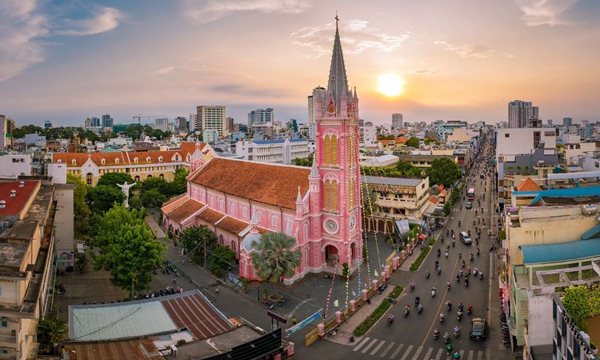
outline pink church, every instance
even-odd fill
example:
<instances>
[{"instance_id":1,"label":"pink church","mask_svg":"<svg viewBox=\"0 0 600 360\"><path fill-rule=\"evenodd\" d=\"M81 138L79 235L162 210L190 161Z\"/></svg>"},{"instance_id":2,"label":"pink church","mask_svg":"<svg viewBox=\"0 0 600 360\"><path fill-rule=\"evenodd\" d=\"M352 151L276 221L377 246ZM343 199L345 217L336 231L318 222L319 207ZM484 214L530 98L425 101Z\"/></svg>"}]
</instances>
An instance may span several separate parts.
<instances>
[{"instance_id":1,"label":"pink church","mask_svg":"<svg viewBox=\"0 0 600 360\"><path fill-rule=\"evenodd\" d=\"M348 85L339 33L336 24L336 30L326 95L316 100L320 111L316 116L317 133L315 159L311 168L286 165L269 164L207 156L206 152L196 151L192 157L187 193L170 201L163 206L164 228L176 234L189 226L206 225L217 234L218 242L233 249L239 261L240 276L252 280L258 280L252 264L253 242L260 242L260 234L267 232L283 232L297 239L295 249L301 252L301 261L293 276L283 280L288 285L310 273L326 272L341 274L343 264L347 263L353 272L362 262L363 247L358 142L358 100L355 89L353 93Z\"/></svg>"}]
</instances>

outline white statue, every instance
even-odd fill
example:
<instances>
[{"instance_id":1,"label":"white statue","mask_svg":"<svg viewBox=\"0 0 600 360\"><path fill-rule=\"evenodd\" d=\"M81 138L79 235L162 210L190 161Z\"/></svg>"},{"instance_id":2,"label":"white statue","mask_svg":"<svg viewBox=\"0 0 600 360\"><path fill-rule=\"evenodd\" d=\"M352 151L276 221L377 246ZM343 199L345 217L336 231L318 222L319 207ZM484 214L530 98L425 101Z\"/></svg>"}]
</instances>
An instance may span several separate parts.
<instances>
[{"instance_id":1,"label":"white statue","mask_svg":"<svg viewBox=\"0 0 600 360\"><path fill-rule=\"evenodd\" d=\"M129 196L129 191L131 187L135 186L135 183L129 184L128 185L126 181L124 184L117 184L122 190L125 196L125 201L124 203L126 208L129 208L128 200Z\"/></svg>"}]
</instances>

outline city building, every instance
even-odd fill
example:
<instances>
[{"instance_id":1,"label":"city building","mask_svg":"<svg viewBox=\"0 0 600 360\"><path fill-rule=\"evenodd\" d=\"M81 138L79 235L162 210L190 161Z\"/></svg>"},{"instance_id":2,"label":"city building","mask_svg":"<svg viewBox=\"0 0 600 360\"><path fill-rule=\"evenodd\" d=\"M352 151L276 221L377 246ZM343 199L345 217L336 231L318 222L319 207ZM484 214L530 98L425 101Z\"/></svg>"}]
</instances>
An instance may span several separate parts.
<instances>
[{"instance_id":1,"label":"city building","mask_svg":"<svg viewBox=\"0 0 600 360\"><path fill-rule=\"evenodd\" d=\"M530 119L539 119L539 109L537 106L533 106L532 102L528 102L517 100L515 100L508 103L508 128L524 128L528 127L530 123Z\"/></svg>"},{"instance_id":2,"label":"city building","mask_svg":"<svg viewBox=\"0 0 600 360\"><path fill-rule=\"evenodd\" d=\"M189 122L190 130L193 131L201 131L201 124L197 113L190 113L189 118Z\"/></svg>"},{"instance_id":3,"label":"city building","mask_svg":"<svg viewBox=\"0 0 600 360\"><path fill-rule=\"evenodd\" d=\"M342 264L346 263L352 274L362 263L363 244L360 199L360 172L358 160L358 97L348 86L339 32L337 26L328 80L327 95L314 100L318 109L324 110L316 114L317 134L315 158L311 168L286 165L269 164L215 157L197 168L192 164L192 173L188 178L188 193L163 205L163 227L171 233L178 234L182 229L197 225L206 225L217 234L219 243L231 247L239 260L239 276L251 280L259 279L252 262L255 243L260 243L262 232L283 232L297 239L292 250L298 250L301 256L300 263L293 275L282 279L285 284L293 283L309 273L328 272L342 274Z\"/></svg>"},{"instance_id":4,"label":"city building","mask_svg":"<svg viewBox=\"0 0 600 360\"><path fill-rule=\"evenodd\" d=\"M403 128L403 115L400 113L395 113L393 114L392 115L392 130L398 130Z\"/></svg>"},{"instance_id":5,"label":"city building","mask_svg":"<svg viewBox=\"0 0 600 360\"><path fill-rule=\"evenodd\" d=\"M315 120L316 118L316 114L321 112L323 110L318 108L316 103L317 99L322 98L326 95L326 89L320 86L313 89L312 95L308 96L308 110L307 123L309 130L309 136L308 134L310 140L314 141L316 136L316 124Z\"/></svg>"},{"instance_id":6,"label":"city building","mask_svg":"<svg viewBox=\"0 0 600 360\"><path fill-rule=\"evenodd\" d=\"M362 176L362 183L366 185L367 189L375 194L376 205L372 210L370 220L367 221L367 231L375 231L383 233L391 233L393 228L394 221L404 219L417 220L421 220L429 205L429 178L402 178L375 176Z\"/></svg>"},{"instance_id":7,"label":"city building","mask_svg":"<svg viewBox=\"0 0 600 360\"><path fill-rule=\"evenodd\" d=\"M248 113L248 128L252 128L254 124L261 123L272 123L275 121L274 114L274 110L271 108L267 108L265 109L257 109L253 110Z\"/></svg>"},{"instance_id":8,"label":"city building","mask_svg":"<svg viewBox=\"0 0 600 360\"><path fill-rule=\"evenodd\" d=\"M45 147L46 143L46 138L45 136L41 136L36 133L37 134L27 134L24 136L24 140L26 147L34 146L41 147Z\"/></svg>"},{"instance_id":9,"label":"city building","mask_svg":"<svg viewBox=\"0 0 600 360\"><path fill-rule=\"evenodd\" d=\"M433 161L437 159L446 158L450 159L458 164L458 160L457 156L453 155L453 149L452 151L452 155L440 155L418 154L398 154L399 161L407 162L416 167L423 168L430 168Z\"/></svg>"},{"instance_id":10,"label":"city building","mask_svg":"<svg viewBox=\"0 0 600 360\"><path fill-rule=\"evenodd\" d=\"M50 120L46 120L44 123L44 127L45 129L49 129L53 127L53 125L51 121Z\"/></svg>"},{"instance_id":11,"label":"city building","mask_svg":"<svg viewBox=\"0 0 600 360\"><path fill-rule=\"evenodd\" d=\"M215 130L217 131L220 137L228 135L227 131L225 117L226 119L226 107L221 105L202 105L197 107L197 117L196 122L198 126L194 130L202 131L206 129Z\"/></svg>"},{"instance_id":12,"label":"city building","mask_svg":"<svg viewBox=\"0 0 600 360\"><path fill-rule=\"evenodd\" d=\"M548 119L547 122L547 127L553 127L553 121L552 119Z\"/></svg>"},{"instance_id":13,"label":"city building","mask_svg":"<svg viewBox=\"0 0 600 360\"><path fill-rule=\"evenodd\" d=\"M372 126L360 126L360 144L364 146L371 146L377 144L377 138L376 127Z\"/></svg>"},{"instance_id":14,"label":"city building","mask_svg":"<svg viewBox=\"0 0 600 360\"><path fill-rule=\"evenodd\" d=\"M180 134L184 134L188 132L188 122L186 118L180 116L175 118L175 128L176 132Z\"/></svg>"},{"instance_id":15,"label":"city building","mask_svg":"<svg viewBox=\"0 0 600 360\"><path fill-rule=\"evenodd\" d=\"M157 150L134 152L121 151L115 152L77 153L52 153L51 164L66 164L66 172L81 177L88 185L95 186L103 174L116 172L127 173L136 181L144 180L148 178L157 177L170 181L174 179L175 171L180 168L189 168L193 154L203 152L205 156L212 157L212 151L203 143L183 142L178 150ZM53 169L56 177L59 168Z\"/></svg>"},{"instance_id":16,"label":"city building","mask_svg":"<svg viewBox=\"0 0 600 360\"><path fill-rule=\"evenodd\" d=\"M2 282L0 304L2 315L0 330L1 358L22 360L35 358L37 350L37 322L44 317L48 309L49 291L53 286L51 282L54 275L53 263L56 204L53 184L46 180L0 181L0 262L2 266Z\"/></svg>"},{"instance_id":17,"label":"city building","mask_svg":"<svg viewBox=\"0 0 600 360\"><path fill-rule=\"evenodd\" d=\"M217 130L213 129L204 129L202 132L202 138L205 143L214 144L218 142L219 140L219 134Z\"/></svg>"},{"instance_id":18,"label":"city building","mask_svg":"<svg viewBox=\"0 0 600 360\"><path fill-rule=\"evenodd\" d=\"M226 126L228 133L232 133L236 132L235 125L235 121L233 117L227 117L226 120ZM239 129L238 130L239 132Z\"/></svg>"},{"instance_id":19,"label":"city building","mask_svg":"<svg viewBox=\"0 0 600 360\"><path fill-rule=\"evenodd\" d=\"M272 138L274 137L276 133L276 129L273 122L262 122L260 123L254 123L251 128L251 134L252 132L256 138L257 136L258 135L268 138Z\"/></svg>"},{"instance_id":20,"label":"city building","mask_svg":"<svg viewBox=\"0 0 600 360\"><path fill-rule=\"evenodd\" d=\"M442 140L446 140L446 134L450 134L454 132L455 129L462 128L467 128L467 124L466 121L456 120L450 120L446 121L441 121L437 122L437 135L438 139Z\"/></svg>"},{"instance_id":21,"label":"city building","mask_svg":"<svg viewBox=\"0 0 600 360\"><path fill-rule=\"evenodd\" d=\"M247 140L237 141L235 153L246 160L269 163L274 163L291 164L294 158L306 158L310 155L308 145L308 140L304 139L288 139L266 140Z\"/></svg>"},{"instance_id":22,"label":"city building","mask_svg":"<svg viewBox=\"0 0 600 360\"><path fill-rule=\"evenodd\" d=\"M112 128L114 124L114 119L109 115L111 114L104 114L103 116L102 114L101 126L103 129L108 128L112 129Z\"/></svg>"},{"instance_id":23,"label":"city building","mask_svg":"<svg viewBox=\"0 0 600 360\"><path fill-rule=\"evenodd\" d=\"M12 133L16 127L15 121L9 117L5 115L0 115L0 151L12 148L13 140Z\"/></svg>"},{"instance_id":24,"label":"city building","mask_svg":"<svg viewBox=\"0 0 600 360\"><path fill-rule=\"evenodd\" d=\"M0 179L16 179L20 176L28 176L32 175L32 159L31 155L27 154L7 154L3 155L0 155Z\"/></svg>"},{"instance_id":25,"label":"city building","mask_svg":"<svg viewBox=\"0 0 600 360\"><path fill-rule=\"evenodd\" d=\"M579 165L579 159L586 154L592 154L597 151L596 142L582 142L580 141L575 143L568 143L564 145L564 158L567 166L575 165Z\"/></svg>"},{"instance_id":26,"label":"city building","mask_svg":"<svg viewBox=\"0 0 600 360\"><path fill-rule=\"evenodd\" d=\"M160 130L164 132L168 130L169 128L169 119L167 118L162 117L158 118L155 118L154 121L154 129Z\"/></svg>"},{"instance_id":27,"label":"city building","mask_svg":"<svg viewBox=\"0 0 600 360\"><path fill-rule=\"evenodd\" d=\"M573 119L570 117L564 117L562 121L564 127L569 127L573 125Z\"/></svg>"}]
</instances>

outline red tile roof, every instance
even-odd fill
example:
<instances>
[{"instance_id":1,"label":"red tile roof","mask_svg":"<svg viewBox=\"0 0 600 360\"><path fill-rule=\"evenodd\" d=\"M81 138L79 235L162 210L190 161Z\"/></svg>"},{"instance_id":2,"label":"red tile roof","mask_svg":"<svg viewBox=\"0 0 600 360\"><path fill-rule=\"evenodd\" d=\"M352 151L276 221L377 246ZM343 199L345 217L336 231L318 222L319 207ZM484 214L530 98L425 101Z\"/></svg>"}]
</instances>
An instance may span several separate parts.
<instances>
[{"instance_id":1,"label":"red tile roof","mask_svg":"<svg viewBox=\"0 0 600 360\"><path fill-rule=\"evenodd\" d=\"M207 208L200 213L196 217L211 224L215 224L218 221L222 219L225 215L215 210L208 208Z\"/></svg>"},{"instance_id":2,"label":"red tile roof","mask_svg":"<svg viewBox=\"0 0 600 360\"><path fill-rule=\"evenodd\" d=\"M229 331L233 329L233 325L211 304L200 294L193 294L193 295L161 301L163 306L177 327L181 329L186 328L198 340L206 339Z\"/></svg>"},{"instance_id":3,"label":"red tile roof","mask_svg":"<svg viewBox=\"0 0 600 360\"><path fill-rule=\"evenodd\" d=\"M230 216L227 216L216 224L217 227L226 231L232 234L237 235L249 226L249 223L236 219Z\"/></svg>"},{"instance_id":4,"label":"red tile roof","mask_svg":"<svg viewBox=\"0 0 600 360\"><path fill-rule=\"evenodd\" d=\"M121 359L134 360L155 360L164 359L154 344L153 340L149 339L134 339L132 340L97 342L91 342L71 343L65 344L63 354L65 354L64 360L117 360Z\"/></svg>"},{"instance_id":5,"label":"red tile roof","mask_svg":"<svg viewBox=\"0 0 600 360\"><path fill-rule=\"evenodd\" d=\"M20 183L19 181L12 181L0 182L0 200L5 201L5 207L0 209L0 215L17 215L21 213L32 195L34 197L40 185L40 182L36 180L29 180L23 182L23 187L19 187ZM11 198L11 190L15 190L15 196Z\"/></svg>"},{"instance_id":6,"label":"red tile roof","mask_svg":"<svg viewBox=\"0 0 600 360\"><path fill-rule=\"evenodd\" d=\"M202 203L193 199L188 198L182 202L178 206L174 208L169 212L164 214L170 219L179 223L180 223L187 218L191 216L206 205Z\"/></svg>"},{"instance_id":7,"label":"red tile roof","mask_svg":"<svg viewBox=\"0 0 600 360\"><path fill-rule=\"evenodd\" d=\"M517 191L537 191L541 190L541 187L534 181L529 177L527 177L516 187Z\"/></svg>"},{"instance_id":8,"label":"red tile roof","mask_svg":"<svg viewBox=\"0 0 600 360\"><path fill-rule=\"evenodd\" d=\"M52 153L52 162L55 163L59 162L67 164L68 167L81 167L90 158L98 167L107 166L121 165L142 164L153 164L167 162L175 162L175 156L179 154L179 161L186 161L188 155L191 155L196 149L196 143L190 142L183 142L178 150L154 151L137 151L105 152L83 153ZM197 145L201 150L205 144L201 143ZM158 160L162 157L162 161Z\"/></svg>"},{"instance_id":9,"label":"red tile roof","mask_svg":"<svg viewBox=\"0 0 600 360\"><path fill-rule=\"evenodd\" d=\"M219 158L213 158L189 178L192 182L221 192L267 204L292 209L296 207L295 203L299 186L302 194L308 192L308 178L311 168L305 167L277 165L238 160Z\"/></svg>"}]
</instances>

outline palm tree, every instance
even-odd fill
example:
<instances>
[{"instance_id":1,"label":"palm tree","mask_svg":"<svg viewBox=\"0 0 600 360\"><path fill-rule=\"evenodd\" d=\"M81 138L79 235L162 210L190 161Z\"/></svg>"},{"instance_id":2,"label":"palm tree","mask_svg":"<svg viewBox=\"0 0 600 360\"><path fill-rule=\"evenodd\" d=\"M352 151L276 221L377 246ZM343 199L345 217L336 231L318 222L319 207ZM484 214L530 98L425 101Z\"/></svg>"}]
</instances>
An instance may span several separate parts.
<instances>
[{"instance_id":1,"label":"palm tree","mask_svg":"<svg viewBox=\"0 0 600 360\"><path fill-rule=\"evenodd\" d=\"M267 281L275 283L280 281L283 276L292 276L300 262L301 255L299 250L291 251L296 243L296 239L283 233L267 233L262 235L259 242L253 242L253 248L255 251L252 255L252 260L254 268L257 274L263 281Z\"/></svg>"}]
</instances>

